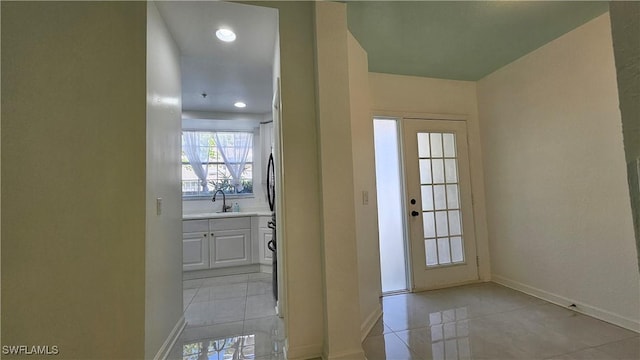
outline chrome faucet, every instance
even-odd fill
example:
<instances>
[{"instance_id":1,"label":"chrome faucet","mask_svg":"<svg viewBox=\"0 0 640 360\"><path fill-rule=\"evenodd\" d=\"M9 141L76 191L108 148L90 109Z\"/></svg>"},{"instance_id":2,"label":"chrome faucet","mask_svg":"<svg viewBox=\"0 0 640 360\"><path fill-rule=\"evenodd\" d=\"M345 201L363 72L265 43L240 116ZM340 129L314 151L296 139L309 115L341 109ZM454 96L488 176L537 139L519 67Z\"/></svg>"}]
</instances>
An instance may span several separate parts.
<instances>
[{"instance_id":1,"label":"chrome faucet","mask_svg":"<svg viewBox=\"0 0 640 360\"><path fill-rule=\"evenodd\" d=\"M225 193L221 190L217 190L214 194L212 200L212 202L215 202L217 193L221 193L223 197L222 213L223 212L228 212L231 208L231 206L227 206L226 203L226 198Z\"/></svg>"}]
</instances>

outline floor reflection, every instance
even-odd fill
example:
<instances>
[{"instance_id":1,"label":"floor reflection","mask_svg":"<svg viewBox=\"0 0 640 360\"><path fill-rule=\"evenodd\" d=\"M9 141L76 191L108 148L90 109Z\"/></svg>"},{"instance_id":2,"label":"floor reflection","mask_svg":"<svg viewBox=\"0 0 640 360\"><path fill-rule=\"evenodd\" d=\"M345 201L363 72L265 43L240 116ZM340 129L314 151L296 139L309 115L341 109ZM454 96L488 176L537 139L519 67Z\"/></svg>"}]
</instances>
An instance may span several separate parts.
<instances>
[{"instance_id":1,"label":"floor reflection","mask_svg":"<svg viewBox=\"0 0 640 360\"><path fill-rule=\"evenodd\" d=\"M469 338L468 313L466 306L461 308L453 309L430 313L429 318L431 330L431 347L432 355L434 360L448 359L469 359L471 355Z\"/></svg>"},{"instance_id":2,"label":"floor reflection","mask_svg":"<svg viewBox=\"0 0 640 360\"><path fill-rule=\"evenodd\" d=\"M202 360L206 359L215 360L230 360L255 359L255 335L240 336L213 340L195 342L186 344L183 344L183 360Z\"/></svg>"},{"instance_id":3,"label":"floor reflection","mask_svg":"<svg viewBox=\"0 0 640 360\"><path fill-rule=\"evenodd\" d=\"M640 359L640 337L636 333L546 302L494 283L482 283L426 292L383 296L383 317L375 324L363 343L366 356L369 360L449 359Z\"/></svg>"},{"instance_id":4,"label":"floor reflection","mask_svg":"<svg viewBox=\"0 0 640 360\"><path fill-rule=\"evenodd\" d=\"M167 357L173 360L225 359L230 360L279 360L284 359L284 324L275 312L275 301L272 294L271 274L255 273L185 281L183 294L185 313L186 327Z\"/></svg>"},{"instance_id":5,"label":"floor reflection","mask_svg":"<svg viewBox=\"0 0 640 360\"><path fill-rule=\"evenodd\" d=\"M181 358L184 360L235 360L270 359L284 359L283 349L284 343L284 336L274 325L270 331L258 331L253 334L235 336L213 339L202 339L195 341L186 341L182 342L182 354Z\"/></svg>"}]
</instances>

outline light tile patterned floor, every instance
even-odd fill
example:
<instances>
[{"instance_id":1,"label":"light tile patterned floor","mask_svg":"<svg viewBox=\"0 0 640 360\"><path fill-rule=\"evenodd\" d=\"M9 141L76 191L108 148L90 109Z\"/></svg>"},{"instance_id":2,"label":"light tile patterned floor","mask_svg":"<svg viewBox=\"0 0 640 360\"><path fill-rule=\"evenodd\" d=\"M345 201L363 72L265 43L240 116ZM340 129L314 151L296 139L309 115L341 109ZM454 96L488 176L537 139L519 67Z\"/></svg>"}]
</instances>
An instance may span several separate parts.
<instances>
[{"instance_id":1,"label":"light tile patterned floor","mask_svg":"<svg viewBox=\"0 0 640 360\"><path fill-rule=\"evenodd\" d=\"M369 360L442 359L640 359L640 336L636 333L546 302L493 283L485 283L427 292L383 297L383 317L376 325L364 342L363 347Z\"/></svg>"},{"instance_id":2,"label":"light tile patterned floor","mask_svg":"<svg viewBox=\"0 0 640 360\"><path fill-rule=\"evenodd\" d=\"M204 358L211 359L236 359L277 360L284 359L282 348L284 341L284 334L282 322L275 314L275 301L272 295L271 274L256 273L183 281L184 308L187 326L169 355L170 359L196 360Z\"/></svg>"},{"instance_id":3,"label":"light tile patterned floor","mask_svg":"<svg viewBox=\"0 0 640 360\"><path fill-rule=\"evenodd\" d=\"M379 320L362 344L368 360L441 359L596 359L640 359L640 335L636 333L543 301L494 283L484 283L426 292L383 297L383 318ZM282 322L275 314L269 274L250 274L184 281L185 317L189 324L171 353L170 359L197 359L205 349L209 359L283 359L282 347L284 343Z\"/></svg>"}]
</instances>

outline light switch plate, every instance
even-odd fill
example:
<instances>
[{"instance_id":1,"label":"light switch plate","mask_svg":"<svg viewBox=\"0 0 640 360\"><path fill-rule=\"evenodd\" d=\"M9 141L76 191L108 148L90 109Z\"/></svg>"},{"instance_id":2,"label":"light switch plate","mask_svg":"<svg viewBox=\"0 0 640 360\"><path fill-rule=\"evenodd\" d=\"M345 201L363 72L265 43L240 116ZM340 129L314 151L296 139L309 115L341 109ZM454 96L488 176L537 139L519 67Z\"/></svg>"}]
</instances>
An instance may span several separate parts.
<instances>
[{"instance_id":1,"label":"light switch plate","mask_svg":"<svg viewBox=\"0 0 640 360\"><path fill-rule=\"evenodd\" d=\"M162 213L162 198L157 198L156 201L156 211L158 216L160 216Z\"/></svg>"}]
</instances>

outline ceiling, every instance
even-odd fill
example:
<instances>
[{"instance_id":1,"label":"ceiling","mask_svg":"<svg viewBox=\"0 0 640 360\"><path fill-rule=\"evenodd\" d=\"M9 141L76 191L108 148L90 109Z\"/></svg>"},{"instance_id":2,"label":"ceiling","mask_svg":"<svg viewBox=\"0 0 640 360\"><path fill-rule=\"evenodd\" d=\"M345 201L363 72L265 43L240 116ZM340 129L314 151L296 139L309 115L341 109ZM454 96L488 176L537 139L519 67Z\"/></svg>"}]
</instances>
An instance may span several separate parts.
<instances>
[{"instance_id":1,"label":"ceiling","mask_svg":"<svg viewBox=\"0 0 640 360\"><path fill-rule=\"evenodd\" d=\"M272 79L273 63L277 30L277 11L269 8L222 2L206 1L157 1L156 5L181 52L182 82L182 98L183 110L198 111L263 114L271 112L272 99ZM229 44L216 39L215 31L221 27L229 28L236 33L237 39ZM237 100L247 103L246 109L238 109L233 105Z\"/></svg>"},{"instance_id":2,"label":"ceiling","mask_svg":"<svg viewBox=\"0 0 640 360\"><path fill-rule=\"evenodd\" d=\"M369 71L386 73L472 81L478 80L494 71L592 19L608 10L608 2L558 1L385 1L378 2L351 1L347 3L349 29L368 53Z\"/></svg>"},{"instance_id":3,"label":"ceiling","mask_svg":"<svg viewBox=\"0 0 640 360\"><path fill-rule=\"evenodd\" d=\"M368 53L369 71L395 74L475 81L607 11L609 2L557 1L349 1L347 5L348 27ZM180 50L182 57L182 80L183 110L231 113L260 114L270 113L272 98L272 75L278 17L276 9L217 1L157 1L157 6ZM237 41L230 43L221 42L213 34L219 27L229 27L237 33ZM244 101L248 107L239 110L232 105L237 101Z\"/></svg>"}]
</instances>

